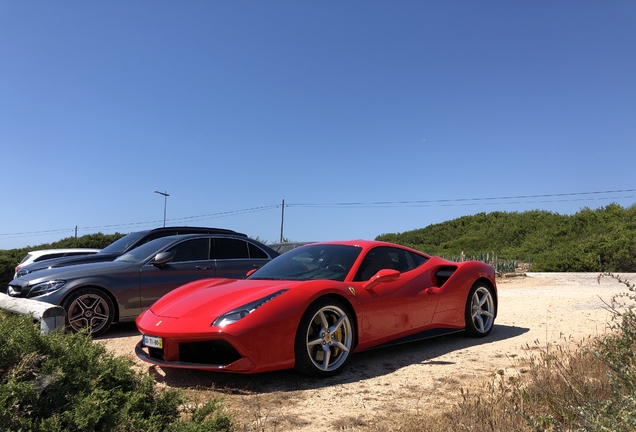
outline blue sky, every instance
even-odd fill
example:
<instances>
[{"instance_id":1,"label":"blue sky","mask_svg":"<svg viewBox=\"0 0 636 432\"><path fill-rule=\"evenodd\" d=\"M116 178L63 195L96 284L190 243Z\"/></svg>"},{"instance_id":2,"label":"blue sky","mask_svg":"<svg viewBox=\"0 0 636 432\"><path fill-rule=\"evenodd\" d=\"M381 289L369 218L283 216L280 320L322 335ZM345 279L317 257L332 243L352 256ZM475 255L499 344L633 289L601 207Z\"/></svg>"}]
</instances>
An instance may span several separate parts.
<instances>
[{"instance_id":1,"label":"blue sky","mask_svg":"<svg viewBox=\"0 0 636 432\"><path fill-rule=\"evenodd\" d=\"M164 198L153 191L167 191L167 225L217 226L237 230L270 242L280 239L282 204L285 199L284 236L293 241L371 238L386 232L401 232L480 212L540 209L567 214L616 202L626 207L635 203L636 113L636 1L395 1L221 1L45 2L0 0L0 202L0 250L55 241L75 234L129 232L163 225Z\"/></svg>"}]
</instances>

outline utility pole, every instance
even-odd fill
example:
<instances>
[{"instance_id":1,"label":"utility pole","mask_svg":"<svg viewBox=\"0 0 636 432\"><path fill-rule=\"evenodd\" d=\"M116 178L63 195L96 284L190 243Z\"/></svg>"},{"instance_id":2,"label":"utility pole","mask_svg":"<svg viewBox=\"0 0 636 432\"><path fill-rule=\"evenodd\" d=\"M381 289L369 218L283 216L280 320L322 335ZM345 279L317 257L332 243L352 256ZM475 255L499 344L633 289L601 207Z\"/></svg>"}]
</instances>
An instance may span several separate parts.
<instances>
[{"instance_id":1,"label":"utility pole","mask_svg":"<svg viewBox=\"0 0 636 432\"><path fill-rule=\"evenodd\" d=\"M281 209L282 207L281 224L280 239L280 243L284 242L283 241L283 235L284 217L284 213L285 203L283 198Z\"/></svg>"},{"instance_id":2,"label":"utility pole","mask_svg":"<svg viewBox=\"0 0 636 432\"><path fill-rule=\"evenodd\" d=\"M163 223L163 227L165 227L166 221L166 215L167 201L167 197L170 196L167 192L154 191L154 193L156 193L164 196L164 212Z\"/></svg>"}]
</instances>

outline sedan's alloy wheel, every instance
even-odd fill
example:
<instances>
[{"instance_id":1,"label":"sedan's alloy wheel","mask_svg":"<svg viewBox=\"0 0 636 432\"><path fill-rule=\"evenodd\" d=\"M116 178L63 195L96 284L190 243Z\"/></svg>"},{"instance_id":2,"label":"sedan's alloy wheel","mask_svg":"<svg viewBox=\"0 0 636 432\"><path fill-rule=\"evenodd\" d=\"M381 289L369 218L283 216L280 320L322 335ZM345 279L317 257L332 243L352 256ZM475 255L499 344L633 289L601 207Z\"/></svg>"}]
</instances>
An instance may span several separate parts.
<instances>
[{"instance_id":1,"label":"sedan's alloy wheel","mask_svg":"<svg viewBox=\"0 0 636 432\"><path fill-rule=\"evenodd\" d=\"M112 322L114 313L112 302L106 294L98 290L92 289L82 289L68 299L65 303L65 308L67 312L67 324L73 332L86 332L95 336L102 334L109 328Z\"/></svg>"}]
</instances>

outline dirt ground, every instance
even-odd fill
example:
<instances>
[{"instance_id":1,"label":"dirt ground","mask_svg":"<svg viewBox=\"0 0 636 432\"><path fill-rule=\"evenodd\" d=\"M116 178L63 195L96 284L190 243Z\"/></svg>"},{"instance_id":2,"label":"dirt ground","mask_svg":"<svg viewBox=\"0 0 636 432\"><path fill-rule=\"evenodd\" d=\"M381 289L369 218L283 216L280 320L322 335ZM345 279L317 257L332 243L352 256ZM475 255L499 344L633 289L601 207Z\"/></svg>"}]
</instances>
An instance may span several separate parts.
<instances>
[{"instance_id":1,"label":"dirt ground","mask_svg":"<svg viewBox=\"0 0 636 432\"><path fill-rule=\"evenodd\" d=\"M529 349L577 342L589 337L605 334L611 315L606 306L616 294L627 292L626 286L606 276L597 283L597 273L529 273L525 276L498 279L499 311L492 334L483 339L468 338L461 333L355 354L342 374L328 379L312 379L287 371L246 376L197 371L157 368L140 361L134 355L134 347L140 337L133 324L114 325L112 330L99 340L117 355L131 356L142 371L154 377L158 385L184 389L189 396L206 398L222 397L230 412L234 414L243 430L272 431L305 431L362 430L380 420L386 411L412 413L428 410L439 410L461 400L461 388L477 394L498 374L516 376ZM636 274L624 274L627 279L636 282Z\"/></svg>"}]
</instances>

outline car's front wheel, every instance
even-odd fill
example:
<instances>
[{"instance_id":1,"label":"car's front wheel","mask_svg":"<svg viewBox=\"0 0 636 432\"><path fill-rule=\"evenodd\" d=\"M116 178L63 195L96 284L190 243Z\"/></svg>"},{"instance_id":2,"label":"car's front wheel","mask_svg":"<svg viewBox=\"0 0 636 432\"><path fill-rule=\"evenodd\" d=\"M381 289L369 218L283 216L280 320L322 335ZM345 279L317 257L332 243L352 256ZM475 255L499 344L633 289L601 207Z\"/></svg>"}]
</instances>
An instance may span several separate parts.
<instances>
[{"instance_id":1,"label":"car's front wheel","mask_svg":"<svg viewBox=\"0 0 636 432\"><path fill-rule=\"evenodd\" d=\"M465 311L465 322L467 334L474 337L486 337L491 331L493 326L496 313L496 306L492 288L485 283L477 282L472 288L467 299Z\"/></svg>"},{"instance_id":2,"label":"car's front wheel","mask_svg":"<svg viewBox=\"0 0 636 432\"><path fill-rule=\"evenodd\" d=\"M355 332L350 312L342 303L334 299L322 298L311 304L304 314L300 322L295 339L295 367L297 371L305 374L323 377L335 375L343 369L350 357L355 338Z\"/></svg>"},{"instance_id":3,"label":"car's front wheel","mask_svg":"<svg viewBox=\"0 0 636 432\"><path fill-rule=\"evenodd\" d=\"M112 301L106 293L101 290L93 288L83 288L76 291L65 300L62 305L67 312L66 319L66 325L74 332L85 332L94 336L99 336L106 332L113 322L114 314L114 306Z\"/></svg>"}]
</instances>

